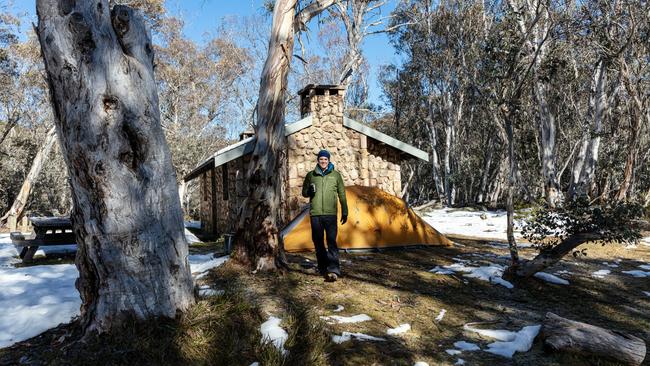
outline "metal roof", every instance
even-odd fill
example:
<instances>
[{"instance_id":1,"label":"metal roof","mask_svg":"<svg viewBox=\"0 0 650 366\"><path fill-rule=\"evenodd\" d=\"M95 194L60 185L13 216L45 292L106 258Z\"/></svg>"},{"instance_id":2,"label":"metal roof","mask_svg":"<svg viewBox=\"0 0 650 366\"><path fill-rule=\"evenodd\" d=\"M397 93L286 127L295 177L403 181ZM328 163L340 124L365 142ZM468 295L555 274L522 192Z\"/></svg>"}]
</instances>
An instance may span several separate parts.
<instances>
[{"instance_id":1,"label":"metal roof","mask_svg":"<svg viewBox=\"0 0 650 366\"><path fill-rule=\"evenodd\" d=\"M428 162L429 158L428 153L417 148L409 144L403 142L354 120L344 117L343 125L358 132L404 152L412 156Z\"/></svg>"}]
</instances>

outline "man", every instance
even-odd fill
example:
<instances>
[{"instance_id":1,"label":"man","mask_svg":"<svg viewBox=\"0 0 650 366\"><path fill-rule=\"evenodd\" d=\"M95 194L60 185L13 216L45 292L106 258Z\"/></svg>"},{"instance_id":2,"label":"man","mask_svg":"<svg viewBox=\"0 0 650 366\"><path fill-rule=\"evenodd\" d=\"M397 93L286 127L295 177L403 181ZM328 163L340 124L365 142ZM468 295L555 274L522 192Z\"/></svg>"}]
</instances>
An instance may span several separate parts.
<instances>
[{"instance_id":1,"label":"man","mask_svg":"<svg viewBox=\"0 0 650 366\"><path fill-rule=\"evenodd\" d=\"M330 153L326 150L321 150L318 154L316 167L306 175L302 190L302 196L310 198L310 211L312 238L315 247L319 272L324 276L326 281L333 282L341 275L338 248L336 243L337 231L337 198L340 203L342 213L341 224L345 224L347 220L348 210L344 182L339 172L334 169L334 165L330 161ZM324 245L324 231L327 241L327 250Z\"/></svg>"}]
</instances>

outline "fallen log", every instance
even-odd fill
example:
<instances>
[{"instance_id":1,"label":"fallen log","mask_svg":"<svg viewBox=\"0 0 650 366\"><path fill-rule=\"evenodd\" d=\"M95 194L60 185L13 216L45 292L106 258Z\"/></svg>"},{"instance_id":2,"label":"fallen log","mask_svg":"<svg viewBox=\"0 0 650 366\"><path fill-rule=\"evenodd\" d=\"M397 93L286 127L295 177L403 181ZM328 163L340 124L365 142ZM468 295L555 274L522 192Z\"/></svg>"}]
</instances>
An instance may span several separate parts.
<instances>
[{"instance_id":1,"label":"fallen log","mask_svg":"<svg viewBox=\"0 0 650 366\"><path fill-rule=\"evenodd\" d=\"M644 360L646 353L646 346L643 340L632 335L591 325L586 323L570 320L549 312L544 321L541 332L541 337L547 350L566 352L597 357L629 365L640 365Z\"/></svg>"},{"instance_id":2,"label":"fallen log","mask_svg":"<svg viewBox=\"0 0 650 366\"><path fill-rule=\"evenodd\" d=\"M414 210L422 210L436 205L439 204L439 201L433 200L432 201L416 207L413 207Z\"/></svg>"}]
</instances>

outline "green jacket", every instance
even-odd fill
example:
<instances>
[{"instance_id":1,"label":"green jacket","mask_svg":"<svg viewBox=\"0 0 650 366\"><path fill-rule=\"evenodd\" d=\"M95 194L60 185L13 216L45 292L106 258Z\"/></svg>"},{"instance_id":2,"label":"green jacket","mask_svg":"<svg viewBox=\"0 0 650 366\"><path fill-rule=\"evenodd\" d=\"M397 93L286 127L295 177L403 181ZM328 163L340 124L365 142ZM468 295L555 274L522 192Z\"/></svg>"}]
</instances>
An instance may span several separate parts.
<instances>
[{"instance_id":1,"label":"green jacket","mask_svg":"<svg viewBox=\"0 0 650 366\"><path fill-rule=\"evenodd\" d=\"M310 197L310 215L314 216L327 215L337 215L337 196L341 205L342 215L348 216L348 209L344 183L342 178L339 172L335 170L331 162L329 167L323 172L318 165L311 171L307 174L303 183L302 192L303 197L309 197L308 191L310 184L314 183L316 187L316 192L314 197Z\"/></svg>"}]
</instances>

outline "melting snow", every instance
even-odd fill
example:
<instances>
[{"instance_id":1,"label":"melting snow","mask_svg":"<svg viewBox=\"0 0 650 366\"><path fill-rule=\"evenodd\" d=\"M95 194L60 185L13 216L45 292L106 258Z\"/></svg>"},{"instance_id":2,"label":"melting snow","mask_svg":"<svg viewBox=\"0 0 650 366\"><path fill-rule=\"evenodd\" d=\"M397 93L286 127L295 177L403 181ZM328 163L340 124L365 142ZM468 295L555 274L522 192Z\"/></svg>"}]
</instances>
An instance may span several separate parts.
<instances>
[{"instance_id":1,"label":"melting snow","mask_svg":"<svg viewBox=\"0 0 650 366\"><path fill-rule=\"evenodd\" d=\"M611 268L617 268L620 266L617 264L605 262L602 262L602 264Z\"/></svg>"},{"instance_id":2,"label":"melting snow","mask_svg":"<svg viewBox=\"0 0 650 366\"><path fill-rule=\"evenodd\" d=\"M460 210L438 209L425 213L423 219L428 223L444 234L456 234L468 236L492 239L506 239L506 231L507 227L506 212L502 210L496 211L476 212ZM523 223L521 220L515 220L515 237L521 237L519 230Z\"/></svg>"},{"instance_id":3,"label":"melting snow","mask_svg":"<svg viewBox=\"0 0 650 366\"><path fill-rule=\"evenodd\" d=\"M555 275L544 272L538 272L533 276L535 277L551 283L563 285L569 285L569 281L556 276Z\"/></svg>"},{"instance_id":4,"label":"melting snow","mask_svg":"<svg viewBox=\"0 0 650 366\"><path fill-rule=\"evenodd\" d=\"M641 265L638 267L644 270L650 271L650 264L643 264L645 265Z\"/></svg>"},{"instance_id":5,"label":"melting snow","mask_svg":"<svg viewBox=\"0 0 650 366\"><path fill-rule=\"evenodd\" d=\"M404 324L402 324L395 328L391 328L387 329L387 334L390 335L395 335L404 333L410 330L411 328L410 324L406 323Z\"/></svg>"},{"instance_id":6,"label":"melting snow","mask_svg":"<svg viewBox=\"0 0 650 366\"><path fill-rule=\"evenodd\" d=\"M643 292L646 296L650 297L650 291L643 291Z\"/></svg>"},{"instance_id":7,"label":"melting snow","mask_svg":"<svg viewBox=\"0 0 650 366\"><path fill-rule=\"evenodd\" d=\"M438 274L449 274L455 272L463 272L465 277L473 278L498 284L510 289L514 287L511 283L501 278L502 274L506 267L496 264L491 264L487 266L483 266L477 267L466 265L464 260L456 259L461 261L461 263L456 263L441 267L437 266L429 271Z\"/></svg>"},{"instance_id":8,"label":"melting snow","mask_svg":"<svg viewBox=\"0 0 650 366\"><path fill-rule=\"evenodd\" d=\"M260 327L260 331L262 335L262 342L270 341L284 356L289 352L284 348L284 344L288 338L288 333L284 329L280 327L281 320L275 316L271 316L266 322L262 323Z\"/></svg>"},{"instance_id":9,"label":"melting snow","mask_svg":"<svg viewBox=\"0 0 650 366\"><path fill-rule=\"evenodd\" d=\"M335 315L329 316L321 316L320 318L331 324L336 323L342 324L343 323L355 323L367 321L372 320L372 318L365 314L359 314L352 316L348 317Z\"/></svg>"},{"instance_id":10,"label":"melting snow","mask_svg":"<svg viewBox=\"0 0 650 366\"><path fill-rule=\"evenodd\" d=\"M191 271L194 276L195 274L197 279L204 277L210 269L215 268L221 265L226 262L229 258L229 256L225 256L214 258L214 254L199 254L195 255L189 255L188 259L189 261Z\"/></svg>"},{"instance_id":11,"label":"melting snow","mask_svg":"<svg viewBox=\"0 0 650 366\"><path fill-rule=\"evenodd\" d=\"M429 366L429 364L425 362L421 361L416 362L413 366Z\"/></svg>"},{"instance_id":12,"label":"melting snow","mask_svg":"<svg viewBox=\"0 0 650 366\"><path fill-rule=\"evenodd\" d=\"M343 332L341 336L335 335L332 336L332 341L338 344L343 343L349 341L353 338L360 341L384 341L387 339L376 337L361 333L357 333Z\"/></svg>"},{"instance_id":13,"label":"melting snow","mask_svg":"<svg viewBox=\"0 0 650 366\"><path fill-rule=\"evenodd\" d=\"M224 295L225 291L221 289L213 289L208 285L202 285L204 286L199 287L199 296L205 297L212 296L219 296Z\"/></svg>"},{"instance_id":14,"label":"melting snow","mask_svg":"<svg viewBox=\"0 0 650 366\"><path fill-rule=\"evenodd\" d=\"M592 276L596 278L603 278L607 275L611 273L611 271L607 269L601 269L603 270L599 270L592 273Z\"/></svg>"},{"instance_id":15,"label":"melting snow","mask_svg":"<svg viewBox=\"0 0 650 366\"><path fill-rule=\"evenodd\" d=\"M78 272L75 266L71 264L36 266L6 269L0 267L0 332L0 348L9 346L16 342L30 338L61 323L68 323L74 316L78 316L81 303L79 294L75 287L75 281L78 276Z\"/></svg>"},{"instance_id":16,"label":"melting snow","mask_svg":"<svg viewBox=\"0 0 650 366\"><path fill-rule=\"evenodd\" d=\"M532 346L533 341L541 329L541 325L536 325L523 327L520 331L516 332L504 330L494 330L473 328L467 324L464 325L464 329L475 332L484 336L496 339L497 341L487 345L488 349L484 349L487 352L499 355L507 358L511 358L515 352L527 352Z\"/></svg>"},{"instance_id":17,"label":"melting snow","mask_svg":"<svg viewBox=\"0 0 650 366\"><path fill-rule=\"evenodd\" d=\"M15 268L14 264L19 263L18 254L10 239L9 234L0 234L0 310L0 348L7 347L15 343L35 336L47 330L60 324L69 322L73 317L78 316L81 303L80 296L74 284L79 274L74 264L44 265L36 265L27 267ZM198 267L205 271L224 262L228 258L213 259L211 254L206 256L190 256L191 267L194 272ZM64 245L60 246L48 246L43 253L65 250L69 250L71 246ZM212 262L208 265L203 265L202 262Z\"/></svg>"},{"instance_id":18,"label":"melting snow","mask_svg":"<svg viewBox=\"0 0 650 366\"><path fill-rule=\"evenodd\" d=\"M337 305L337 308L332 311L335 312L340 312L344 310L344 307L341 305Z\"/></svg>"},{"instance_id":19,"label":"melting snow","mask_svg":"<svg viewBox=\"0 0 650 366\"><path fill-rule=\"evenodd\" d=\"M446 310L444 309L442 309L438 315L438 317L437 315L435 319L438 323L439 322L442 320L446 313Z\"/></svg>"},{"instance_id":20,"label":"melting snow","mask_svg":"<svg viewBox=\"0 0 650 366\"><path fill-rule=\"evenodd\" d=\"M454 346L458 349L462 351L474 351L482 349L477 345L474 343L463 341L458 341L454 343Z\"/></svg>"},{"instance_id":21,"label":"melting snow","mask_svg":"<svg viewBox=\"0 0 650 366\"><path fill-rule=\"evenodd\" d=\"M462 351L454 349L446 349L448 350L444 351L450 355L457 355L462 353Z\"/></svg>"},{"instance_id":22,"label":"melting snow","mask_svg":"<svg viewBox=\"0 0 650 366\"><path fill-rule=\"evenodd\" d=\"M465 361L461 358L459 358L454 365L465 365Z\"/></svg>"},{"instance_id":23,"label":"melting snow","mask_svg":"<svg viewBox=\"0 0 650 366\"><path fill-rule=\"evenodd\" d=\"M650 271L635 270L632 270L628 271L622 271L622 273L625 273L633 276L639 278L646 277L650 277Z\"/></svg>"}]
</instances>

